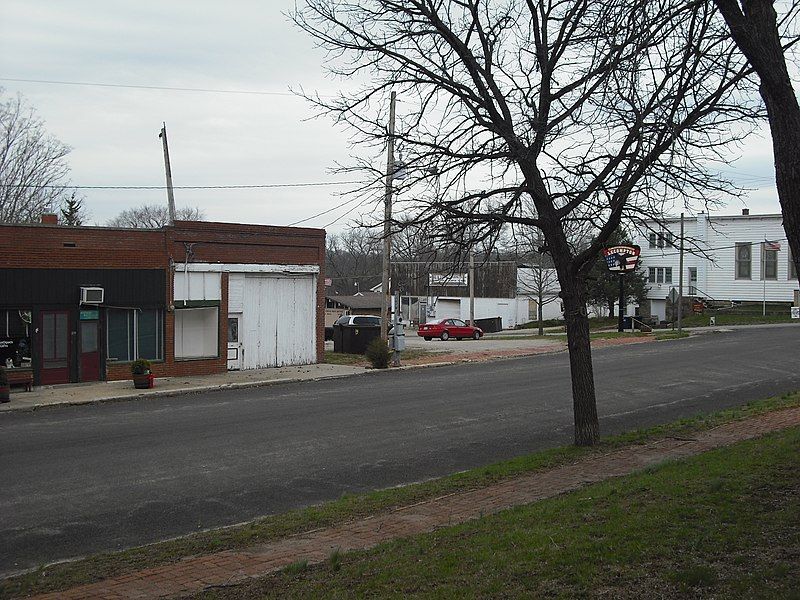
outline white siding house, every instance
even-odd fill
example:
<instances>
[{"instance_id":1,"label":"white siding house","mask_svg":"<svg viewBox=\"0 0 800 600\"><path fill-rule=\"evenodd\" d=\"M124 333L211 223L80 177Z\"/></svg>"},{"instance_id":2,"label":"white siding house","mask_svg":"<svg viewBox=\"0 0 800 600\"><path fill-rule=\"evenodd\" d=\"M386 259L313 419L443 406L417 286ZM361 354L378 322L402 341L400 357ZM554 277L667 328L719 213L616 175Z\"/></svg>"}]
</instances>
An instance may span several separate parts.
<instances>
[{"instance_id":1,"label":"white siding house","mask_svg":"<svg viewBox=\"0 0 800 600\"><path fill-rule=\"evenodd\" d=\"M794 291L798 286L780 214L748 215L746 209L741 216L714 216L703 213L684 218L684 296L719 301L752 302L792 302ZM635 242L641 246L641 264L648 276L650 313L662 320L666 318L667 298L671 289L679 286L679 254L680 218L666 220L663 228L651 222L650 230L641 235Z\"/></svg>"}]
</instances>

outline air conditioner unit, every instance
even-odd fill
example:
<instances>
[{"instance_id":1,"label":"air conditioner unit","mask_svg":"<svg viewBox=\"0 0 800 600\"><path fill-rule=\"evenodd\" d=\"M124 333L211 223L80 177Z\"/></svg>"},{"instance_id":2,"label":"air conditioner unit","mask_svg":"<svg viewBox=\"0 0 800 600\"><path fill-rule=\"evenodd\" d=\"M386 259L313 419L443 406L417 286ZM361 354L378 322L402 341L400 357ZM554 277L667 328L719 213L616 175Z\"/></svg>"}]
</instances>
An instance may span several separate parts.
<instances>
[{"instance_id":1,"label":"air conditioner unit","mask_svg":"<svg viewBox=\"0 0 800 600\"><path fill-rule=\"evenodd\" d=\"M81 297L80 304L102 304L104 299L104 289L99 287L80 287Z\"/></svg>"}]
</instances>

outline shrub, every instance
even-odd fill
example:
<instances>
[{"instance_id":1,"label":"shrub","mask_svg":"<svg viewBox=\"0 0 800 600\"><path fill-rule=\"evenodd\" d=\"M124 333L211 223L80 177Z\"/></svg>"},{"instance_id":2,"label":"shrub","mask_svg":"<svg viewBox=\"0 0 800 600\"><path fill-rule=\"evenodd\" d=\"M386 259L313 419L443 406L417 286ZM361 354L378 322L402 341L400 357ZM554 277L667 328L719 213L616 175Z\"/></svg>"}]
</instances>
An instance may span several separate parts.
<instances>
[{"instance_id":1,"label":"shrub","mask_svg":"<svg viewBox=\"0 0 800 600\"><path fill-rule=\"evenodd\" d=\"M374 368L384 369L388 367L389 364L390 352L386 342L379 337L370 342L365 353L366 356Z\"/></svg>"},{"instance_id":2,"label":"shrub","mask_svg":"<svg viewBox=\"0 0 800 600\"><path fill-rule=\"evenodd\" d=\"M145 359L138 359L133 361L131 365L131 371L133 375L142 375L150 372L151 365L149 361Z\"/></svg>"}]
</instances>

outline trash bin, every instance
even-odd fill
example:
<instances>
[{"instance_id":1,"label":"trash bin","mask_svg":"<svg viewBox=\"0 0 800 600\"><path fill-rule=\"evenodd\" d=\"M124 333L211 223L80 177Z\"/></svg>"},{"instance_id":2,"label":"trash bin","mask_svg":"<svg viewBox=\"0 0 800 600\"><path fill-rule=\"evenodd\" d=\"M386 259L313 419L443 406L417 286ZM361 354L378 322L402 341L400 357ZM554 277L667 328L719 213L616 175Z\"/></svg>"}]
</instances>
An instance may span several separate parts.
<instances>
[{"instance_id":1,"label":"trash bin","mask_svg":"<svg viewBox=\"0 0 800 600\"><path fill-rule=\"evenodd\" d=\"M632 317L630 316L624 316L623 319L623 329L626 330L630 330L632 325L631 324Z\"/></svg>"},{"instance_id":2,"label":"trash bin","mask_svg":"<svg viewBox=\"0 0 800 600\"><path fill-rule=\"evenodd\" d=\"M502 317L495 317L491 318L475 319L475 326L480 328L484 333L492 333L502 331Z\"/></svg>"},{"instance_id":3,"label":"trash bin","mask_svg":"<svg viewBox=\"0 0 800 600\"><path fill-rule=\"evenodd\" d=\"M380 337L381 329L379 325L343 325L335 324L333 337L334 345L334 352L358 354L365 354L367 347L372 340Z\"/></svg>"}]
</instances>

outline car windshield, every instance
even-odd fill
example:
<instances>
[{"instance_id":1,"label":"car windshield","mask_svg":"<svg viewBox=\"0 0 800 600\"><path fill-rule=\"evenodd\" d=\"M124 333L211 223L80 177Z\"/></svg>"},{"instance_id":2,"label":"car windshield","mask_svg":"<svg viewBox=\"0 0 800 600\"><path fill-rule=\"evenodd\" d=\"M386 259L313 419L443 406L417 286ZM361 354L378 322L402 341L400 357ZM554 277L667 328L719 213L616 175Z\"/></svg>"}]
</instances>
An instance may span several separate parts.
<instances>
[{"instance_id":1,"label":"car windshield","mask_svg":"<svg viewBox=\"0 0 800 600\"><path fill-rule=\"evenodd\" d=\"M371 325L380 326L380 317L353 317L353 325Z\"/></svg>"}]
</instances>

